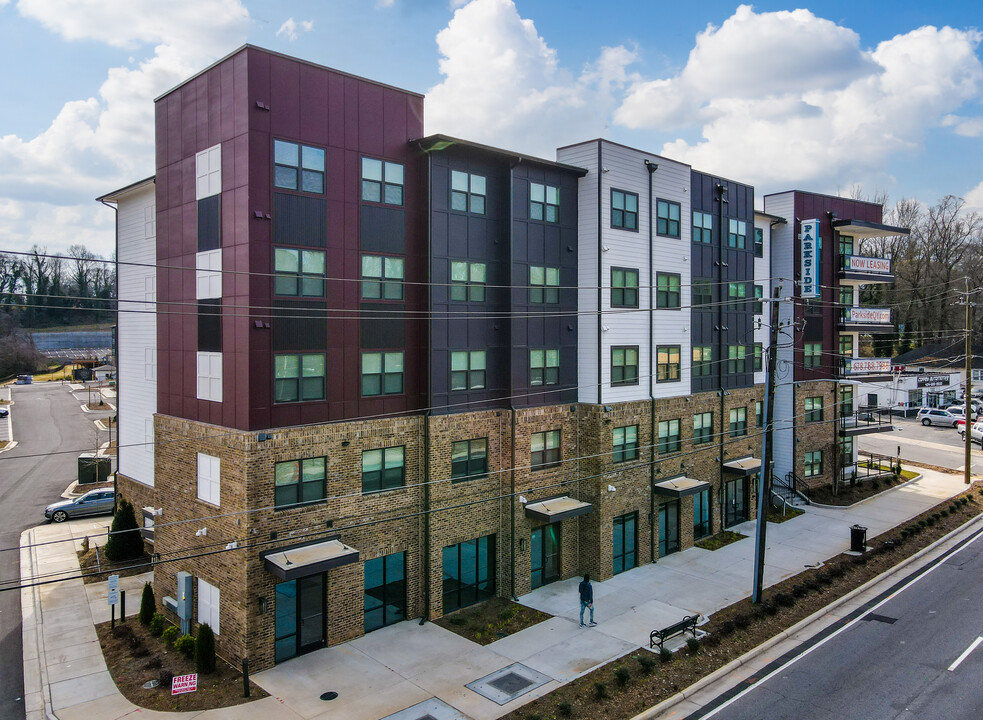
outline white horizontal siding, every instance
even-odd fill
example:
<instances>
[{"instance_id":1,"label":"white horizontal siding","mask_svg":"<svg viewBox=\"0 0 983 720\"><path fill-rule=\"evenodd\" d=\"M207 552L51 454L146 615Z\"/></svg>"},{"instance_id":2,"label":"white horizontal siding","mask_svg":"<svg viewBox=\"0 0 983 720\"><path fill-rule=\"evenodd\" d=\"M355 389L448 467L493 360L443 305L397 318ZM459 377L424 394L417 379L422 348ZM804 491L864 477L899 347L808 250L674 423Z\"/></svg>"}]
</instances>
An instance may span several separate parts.
<instances>
[{"instance_id":1,"label":"white horizontal siding","mask_svg":"<svg viewBox=\"0 0 983 720\"><path fill-rule=\"evenodd\" d=\"M764 212L788 219L788 223L776 225L770 235L770 247L766 257L771 257L771 270L772 284L782 284L784 297L794 294L794 258L795 246L793 234L794 221L793 194L789 193L765 197ZM794 409L794 386L790 383L791 375L782 382L777 384L775 414L775 444L774 448L775 474L782 478L790 471L795 470L794 458L795 440L793 425ZM793 368L793 349L788 343L779 343L778 357L785 367ZM780 325L792 321L792 303L781 303L779 313Z\"/></svg>"},{"instance_id":2,"label":"white horizontal siding","mask_svg":"<svg viewBox=\"0 0 983 720\"><path fill-rule=\"evenodd\" d=\"M152 432L157 396L156 367L156 234L154 185L150 184L123 196L118 200L118 281L119 303L118 330L118 355L119 391L117 399L119 420L118 443L118 466L121 473L137 481L154 486L154 450Z\"/></svg>"}]
</instances>

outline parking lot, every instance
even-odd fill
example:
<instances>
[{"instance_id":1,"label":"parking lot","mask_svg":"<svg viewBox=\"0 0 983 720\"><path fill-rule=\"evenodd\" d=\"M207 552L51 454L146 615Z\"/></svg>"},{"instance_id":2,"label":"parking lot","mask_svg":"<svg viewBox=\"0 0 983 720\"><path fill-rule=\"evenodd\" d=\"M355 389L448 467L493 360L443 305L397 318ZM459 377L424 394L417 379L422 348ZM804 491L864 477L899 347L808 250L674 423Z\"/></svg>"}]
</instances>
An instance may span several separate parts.
<instances>
[{"instance_id":1,"label":"parking lot","mask_svg":"<svg viewBox=\"0 0 983 720\"><path fill-rule=\"evenodd\" d=\"M895 427L894 432L888 432L863 435L858 438L858 447L863 450L894 456L900 453L903 459L959 470L964 470L964 446L960 435L955 429L935 426L924 426L913 418L894 418L892 422ZM972 472L976 475L983 475L983 452L978 444L974 443L972 451Z\"/></svg>"}]
</instances>

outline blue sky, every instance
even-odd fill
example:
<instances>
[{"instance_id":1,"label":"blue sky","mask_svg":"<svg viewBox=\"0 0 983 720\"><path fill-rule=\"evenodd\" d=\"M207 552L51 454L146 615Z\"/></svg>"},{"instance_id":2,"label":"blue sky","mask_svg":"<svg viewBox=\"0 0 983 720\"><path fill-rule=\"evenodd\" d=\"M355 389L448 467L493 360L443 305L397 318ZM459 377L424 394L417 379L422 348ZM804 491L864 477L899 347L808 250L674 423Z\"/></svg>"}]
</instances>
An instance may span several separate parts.
<instances>
[{"instance_id":1,"label":"blue sky","mask_svg":"<svg viewBox=\"0 0 983 720\"><path fill-rule=\"evenodd\" d=\"M113 250L112 213L92 201L93 197L153 173L152 98L246 41L427 94L427 129L550 157L557 145L600 136L692 163L696 167L755 184L758 195L791 187L845 193L853 186L931 203L949 192L966 198L968 206L983 209L983 75L977 2L823 2L803 8L768 2L751 6L713 0L696 3L631 0L610 4L573 0L116 0L0 0L0 83L5 101L0 107L0 250L24 250L36 243L58 251L79 240L106 256Z\"/></svg>"}]
</instances>

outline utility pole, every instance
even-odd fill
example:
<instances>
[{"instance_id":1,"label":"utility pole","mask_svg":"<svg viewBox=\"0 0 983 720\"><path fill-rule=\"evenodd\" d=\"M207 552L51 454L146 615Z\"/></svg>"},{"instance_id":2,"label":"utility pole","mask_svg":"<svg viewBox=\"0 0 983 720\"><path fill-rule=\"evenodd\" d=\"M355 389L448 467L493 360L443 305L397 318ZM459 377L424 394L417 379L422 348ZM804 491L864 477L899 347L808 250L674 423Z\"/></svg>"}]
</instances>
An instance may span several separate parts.
<instances>
[{"instance_id":1,"label":"utility pole","mask_svg":"<svg viewBox=\"0 0 983 720\"><path fill-rule=\"evenodd\" d=\"M762 438L762 466L759 474L755 544L754 584L752 596L752 603L758 603L762 600L766 542L767 514L770 498L771 477L773 473L773 445L775 383L779 326L779 306L782 286L774 287L770 303L769 343L766 370L765 394L762 421L765 429Z\"/></svg>"},{"instance_id":2,"label":"utility pole","mask_svg":"<svg viewBox=\"0 0 983 720\"><path fill-rule=\"evenodd\" d=\"M965 341L965 374L966 372L964 413L965 423L965 439L964 458L965 462L964 481L967 486L971 483L972 469L972 426L971 417L973 417L972 402L972 361L973 357L972 330L972 309L974 305L971 301L969 278L965 277L965 326L966 330Z\"/></svg>"}]
</instances>

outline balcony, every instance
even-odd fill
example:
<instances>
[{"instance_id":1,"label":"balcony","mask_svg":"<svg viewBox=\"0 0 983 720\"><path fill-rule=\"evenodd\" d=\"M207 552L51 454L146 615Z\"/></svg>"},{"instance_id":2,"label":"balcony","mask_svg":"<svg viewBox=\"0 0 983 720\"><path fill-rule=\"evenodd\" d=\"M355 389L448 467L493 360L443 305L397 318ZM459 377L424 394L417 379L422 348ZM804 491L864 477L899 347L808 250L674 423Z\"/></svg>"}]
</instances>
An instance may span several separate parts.
<instances>
[{"instance_id":1,"label":"balcony","mask_svg":"<svg viewBox=\"0 0 983 720\"><path fill-rule=\"evenodd\" d=\"M870 257L850 254L852 255L840 255L839 278L841 282L852 284L890 284L894 282L895 278L892 271L892 260L885 258Z\"/></svg>"},{"instance_id":2,"label":"balcony","mask_svg":"<svg viewBox=\"0 0 983 720\"><path fill-rule=\"evenodd\" d=\"M860 409L849 415L839 417L839 434L843 437L848 437L879 432L889 432L894 429L891 420L892 416L890 410L873 408Z\"/></svg>"},{"instance_id":3,"label":"balcony","mask_svg":"<svg viewBox=\"0 0 983 720\"><path fill-rule=\"evenodd\" d=\"M840 309L839 328L841 332L858 332L864 334L878 334L895 332L895 329L891 321L891 310L887 308L863 307L844 307Z\"/></svg>"}]
</instances>

